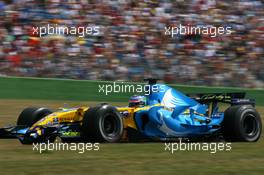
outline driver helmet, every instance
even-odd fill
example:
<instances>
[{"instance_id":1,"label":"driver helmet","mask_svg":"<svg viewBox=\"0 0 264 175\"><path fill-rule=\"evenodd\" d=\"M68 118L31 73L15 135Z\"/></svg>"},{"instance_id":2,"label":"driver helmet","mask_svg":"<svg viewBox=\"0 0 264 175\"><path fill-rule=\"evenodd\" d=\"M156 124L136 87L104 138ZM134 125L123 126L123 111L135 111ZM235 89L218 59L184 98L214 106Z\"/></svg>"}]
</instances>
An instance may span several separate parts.
<instances>
[{"instance_id":1,"label":"driver helmet","mask_svg":"<svg viewBox=\"0 0 264 175\"><path fill-rule=\"evenodd\" d=\"M129 102L129 107L144 107L146 104L146 97L144 96L136 95L132 95L134 96L130 97Z\"/></svg>"}]
</instances>

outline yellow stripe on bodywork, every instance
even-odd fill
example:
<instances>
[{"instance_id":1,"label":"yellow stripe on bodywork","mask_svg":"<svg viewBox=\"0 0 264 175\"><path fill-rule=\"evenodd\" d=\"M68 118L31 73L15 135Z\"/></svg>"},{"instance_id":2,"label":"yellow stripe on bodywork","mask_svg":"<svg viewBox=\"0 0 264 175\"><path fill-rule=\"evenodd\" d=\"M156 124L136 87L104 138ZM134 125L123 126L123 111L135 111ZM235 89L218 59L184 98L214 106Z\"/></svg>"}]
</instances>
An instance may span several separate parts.
<instances>
[{"instance_id":1,"label":"yellow stripe on bodywork","mask_svg":"<svg viewBox=\"0 0 264 175\"><path fill-rule=\"evenodd\" d=\"M154 106L163 106L160 104L155 104L157 105L149 106L135 108L131 107L119 107L116 109L120 112L124 112L126 111L128 112L128 116L126 117L124 117L124 128L128 128L129 127L137 130L137 128L134 118L135 111L136 112L144 110L147 110Z\"/></svg>"},{"instance_id":2,"label":"yellow stripe on bodywork","mask_svg":"<svg viewBox=\"0 0 264 175\"><path fill-rule=\"evenodd\" d=\"M31 128L32 129L37 126L43 126L57 124L67 122L78 122L82 121L84 113L90 108L84 107L80 107L82 108L70 109L67 112L67 109L62 109L61 111L55 112L45 117L34 124Z\"/></svg>"}]
</instances>

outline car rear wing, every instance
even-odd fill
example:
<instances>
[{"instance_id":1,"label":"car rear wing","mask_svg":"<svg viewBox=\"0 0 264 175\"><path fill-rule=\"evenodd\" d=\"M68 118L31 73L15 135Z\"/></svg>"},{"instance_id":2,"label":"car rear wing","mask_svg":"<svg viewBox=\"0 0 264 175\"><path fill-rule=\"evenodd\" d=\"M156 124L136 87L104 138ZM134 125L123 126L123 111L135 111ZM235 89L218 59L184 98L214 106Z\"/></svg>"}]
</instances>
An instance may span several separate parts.
<instances>
[{"instance_id":1,"label":"car rear wing","mask_svg":"<svg viewBox=\"0 0 264 175\"><path fill-rule=\"evenodd\" d=\"M253 99L249 99L245 98L246 94L245 92L234 92L232 93L207 93L189 94L186 95L192 98L200 103L208 103L215 102L228 103L232 105L244 105L249 104L253 106L255 106L255 100Z\"/></svg>"}]
</instances>

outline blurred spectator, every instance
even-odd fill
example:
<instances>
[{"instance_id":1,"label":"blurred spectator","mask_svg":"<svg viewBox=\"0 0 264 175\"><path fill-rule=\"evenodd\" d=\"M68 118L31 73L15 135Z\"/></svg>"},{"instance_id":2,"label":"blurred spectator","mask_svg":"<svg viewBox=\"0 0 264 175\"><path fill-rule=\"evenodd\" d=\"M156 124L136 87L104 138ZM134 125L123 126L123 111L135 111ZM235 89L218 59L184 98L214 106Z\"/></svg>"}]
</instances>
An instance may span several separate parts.
<instances>
[{"instance_id":1,"label":"blurred spectator","mask_svg":"<svg viewBox=\"0 0 264 175\"><path fill-rule=\"evenodd\" d=\"M223 0L164 0L156 1L148 0L144 1L136 0L32 0L0 0L0 75L51 77L82 79L128 80L139 81L145 76L158 77L169 83L176 83L202 85L253 87L264 88L264 2L257 0L227 1ZM46 25L51 24L75 26L95 25L100 26L101 36L87 36L83 38L68 36L50 36L39 38L33 35L32 28L36 26ZM164 27L170 25L180 25L178 24L226 26L231 26L234 32L230 35L224 35L214 38L207 36L178 36L174 38L170 38L164 35Z\"/></svg>"}]
</instances>

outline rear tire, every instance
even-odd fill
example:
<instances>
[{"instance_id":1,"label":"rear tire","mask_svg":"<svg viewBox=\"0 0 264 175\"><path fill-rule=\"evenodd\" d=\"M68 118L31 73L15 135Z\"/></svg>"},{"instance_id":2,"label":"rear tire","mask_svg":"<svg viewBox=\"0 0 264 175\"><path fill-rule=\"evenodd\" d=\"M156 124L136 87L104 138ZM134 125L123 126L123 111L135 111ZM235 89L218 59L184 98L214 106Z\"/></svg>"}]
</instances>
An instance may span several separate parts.
<instances>
[{"instance_id":1,"label":"rear tire","mask_svg":"<svg viewBox=\"0 0 264 175\"><path fill-rule=\"evenodd\" d=\"M30 127L35 123L46 116L52 113L49 109L43 108L30 107L25 109L24 109L19 116L17 120L17 125L23 125L29 127Z\"/></svg>"},{"instance_id":2,"label":"rear tire","mask_svg":"<svg viewBox=\"0 0 264 175\"><path fill-rule=\"evenodd\" d=\"M120 114L115 107L106 104L102 104L104 105L89 108L88 111L85 112L83 120L82 129L82 136L85 141L98 142L111 142L109 143L117 142L120 140L123 134L123 121Z\"/></svg>"},{"instance_id":3,"label":"rear tire","mask_svg":"<svg viewBox=\"0 0 264 175\"><path fill-rule=\"evenodd\" d=\"M261 119L259 114L253 106L249 105L239 105L235 106L232 106L228 108L225 112L224 121L223 119L222 129L225 140L230 141L234 141L255 142L259 139L261 135L262 127Z\"/></svg>"}]
</instances>

